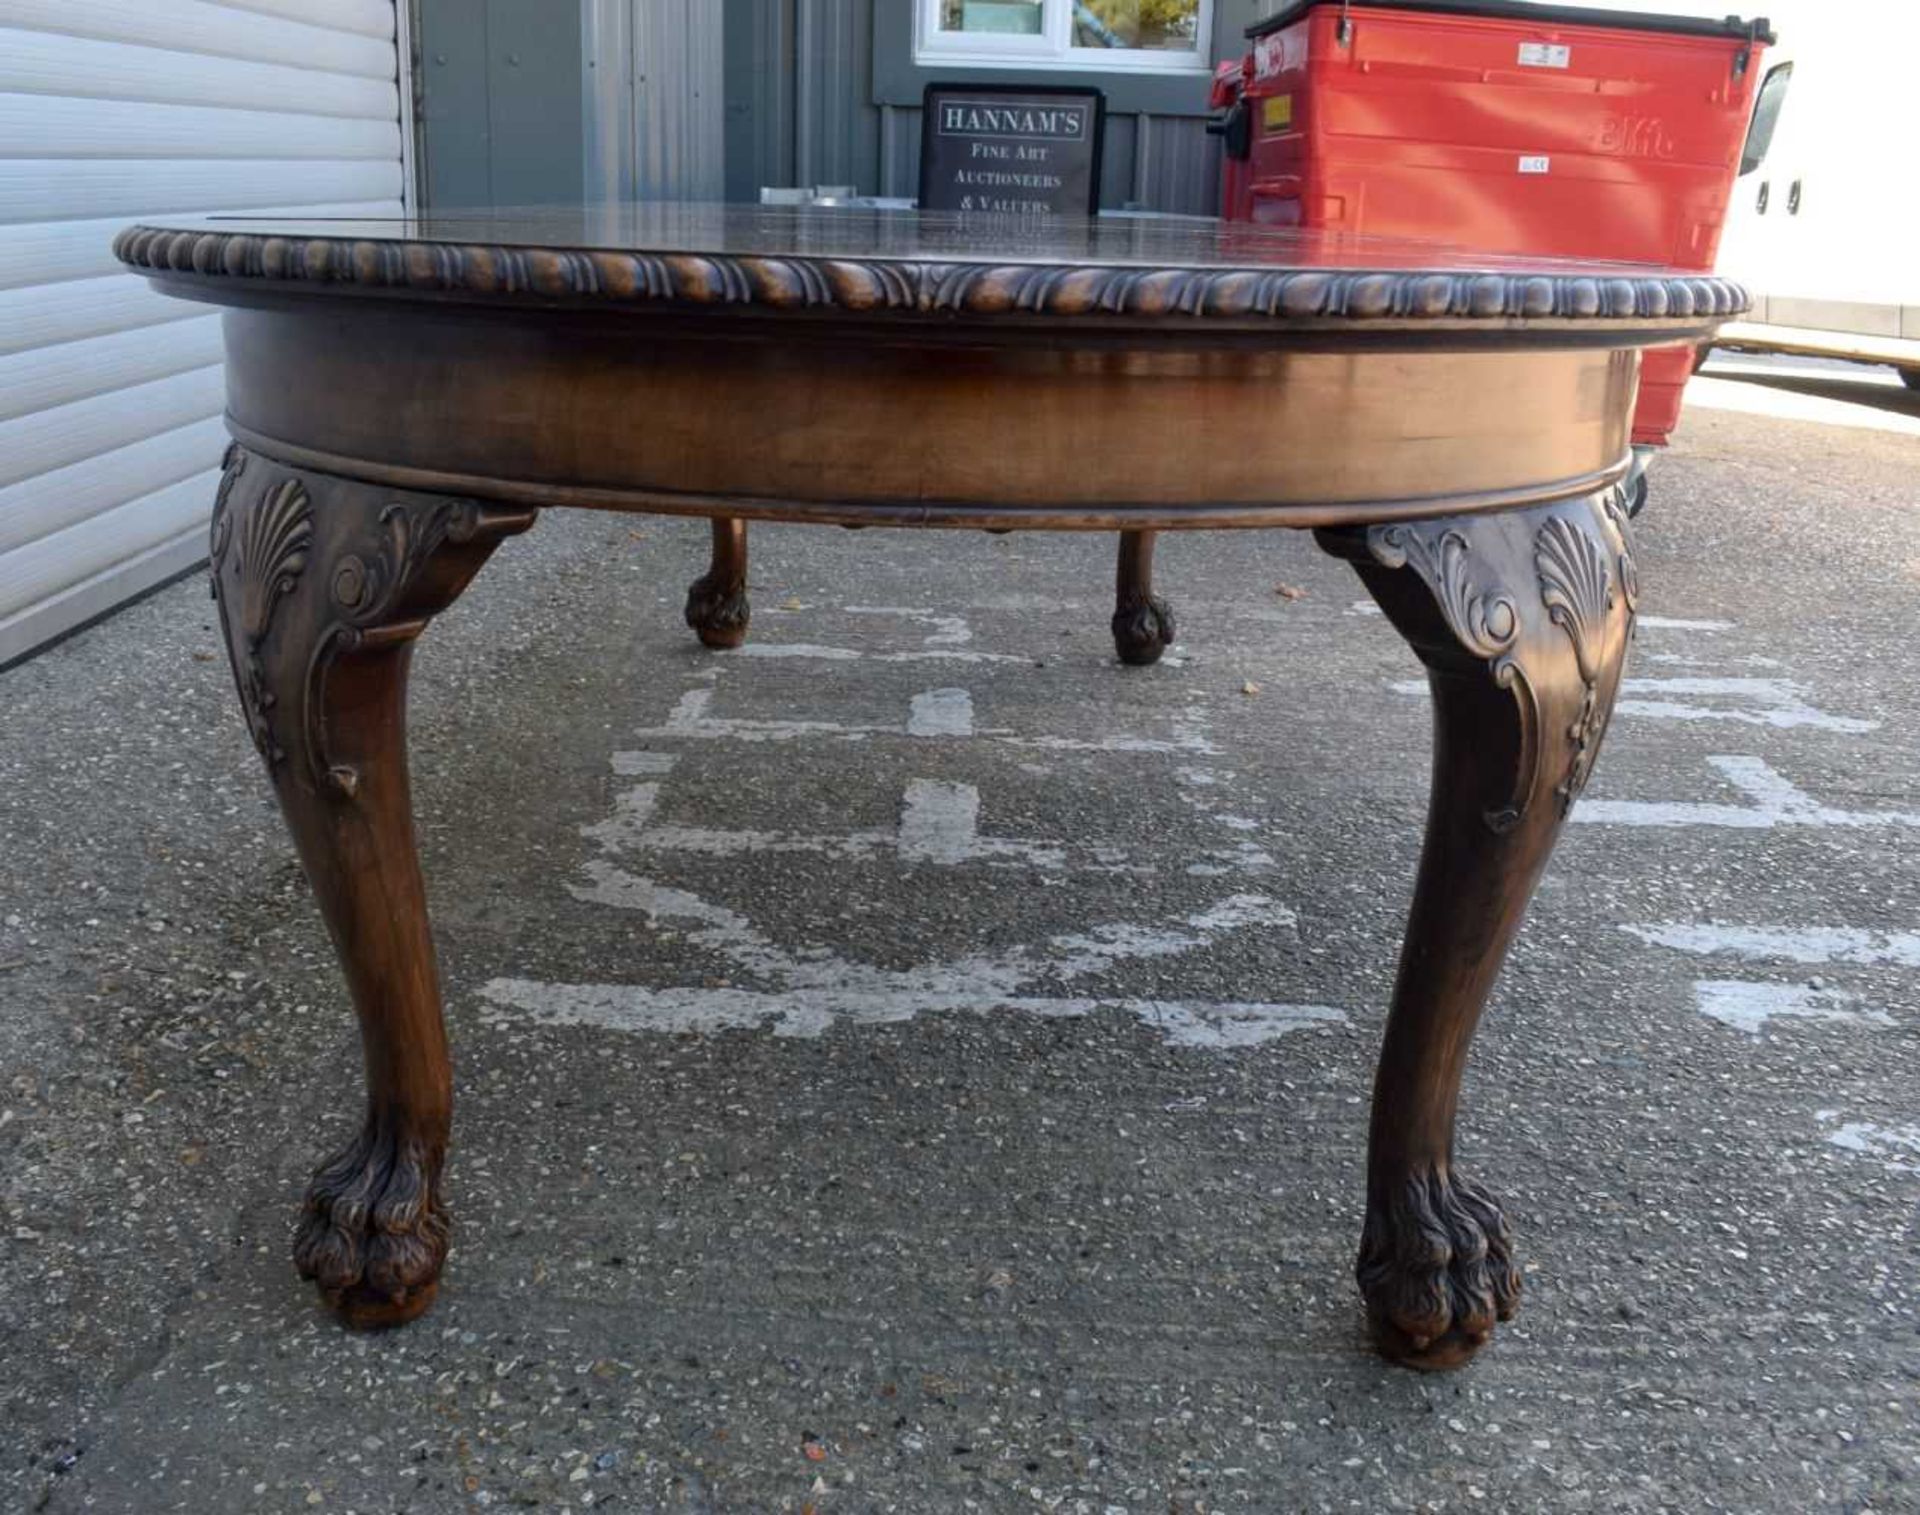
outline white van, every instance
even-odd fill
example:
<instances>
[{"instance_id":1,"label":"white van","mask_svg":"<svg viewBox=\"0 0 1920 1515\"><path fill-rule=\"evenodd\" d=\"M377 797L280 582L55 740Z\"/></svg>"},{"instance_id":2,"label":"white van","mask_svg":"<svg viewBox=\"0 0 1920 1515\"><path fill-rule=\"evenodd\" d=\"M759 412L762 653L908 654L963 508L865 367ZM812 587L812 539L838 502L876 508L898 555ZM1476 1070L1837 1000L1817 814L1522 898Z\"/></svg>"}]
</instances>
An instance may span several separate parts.
<instances>
[{"instance_id":1,"label":"white van","mask_svg":"<svg viewBox=\"0 0 1920 1515\"><path fill-rule=\"evenodd\" d=\"M1920 0L1755 0L1748 10L1765 10L1779 41L1769 52L1741 176L1735 186L1717 263L1718 271L1747 285L1756 296L1750 317L1723 329L1716 346L1845 358L1894 365L1909 385L1920 388L1920 195L1910 151L1914 59L1920 56ZM1734 7L1725 0L1581 0L1588 7L1619 11L1654 11L1717 18Z\"/></svg>"},{"instance_id":2,"label":"white van","mask_svg":"<svg viewBox=\"0 0 1920 1515\"><path fill-rule=\"evenodd\" d=\"M1809 354L1892 364L1910 387L1920 388L1920 197L1909 153L1913 59L1920 54L1920 4L1908 0L1773 0L1779 46L1767 54L1768 77L1756 106L1755 147L1768 133L1765 113L1777 112L1763 160L1737 182L1719 257L1719 269L1756 292L1750 317L1723 329L1716 345L1741 349Z\"/></svg>"}]
</instances>

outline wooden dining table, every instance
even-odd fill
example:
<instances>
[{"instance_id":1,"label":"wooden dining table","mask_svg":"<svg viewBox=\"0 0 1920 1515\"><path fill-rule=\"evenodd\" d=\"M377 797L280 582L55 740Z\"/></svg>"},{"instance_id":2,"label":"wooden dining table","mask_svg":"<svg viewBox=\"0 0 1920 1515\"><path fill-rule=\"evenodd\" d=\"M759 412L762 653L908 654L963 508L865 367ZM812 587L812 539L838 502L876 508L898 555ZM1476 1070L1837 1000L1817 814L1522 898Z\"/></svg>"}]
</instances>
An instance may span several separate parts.
<instances>
[{"instance_id":1,"label":"wooden dining table","mask_svg":"<svg viewBox=\"0 0 1920 1515\"><path fill-rule=\"evenodd\" d=\"M1704 340L1749 302L1736 283L1652 268L1561 263L1235 225L988 217L902 211L658 204L329 221L237 216L140 223L117 236L116 255L165 293L223 306L231 446L212 511L210 567L238 697L337 950L362 1030L368 1100L359 1135L312 1178L293 1247L297 1266L351 1325L413 1319L433 1301L450 1240L441 1188L453 1097L436 962L411 817L404 724L412 646L502 544L549 507L696 516L724 523L701 614L724 617L746 569L726 548L738 523L1121 532L1301 528L1351 567L1428 672L1434 723L1430 811L1375 1082L1357 1280L1381 1351L1420 1368L1464 1362L1517 1307L1521 1277L1498 1201L1455 1162L1456 1105L1471 1036L1551 850L1593 767L1618 690L1641 587L1621 495L1642 350Z\"/></svg>"}]
</instances>

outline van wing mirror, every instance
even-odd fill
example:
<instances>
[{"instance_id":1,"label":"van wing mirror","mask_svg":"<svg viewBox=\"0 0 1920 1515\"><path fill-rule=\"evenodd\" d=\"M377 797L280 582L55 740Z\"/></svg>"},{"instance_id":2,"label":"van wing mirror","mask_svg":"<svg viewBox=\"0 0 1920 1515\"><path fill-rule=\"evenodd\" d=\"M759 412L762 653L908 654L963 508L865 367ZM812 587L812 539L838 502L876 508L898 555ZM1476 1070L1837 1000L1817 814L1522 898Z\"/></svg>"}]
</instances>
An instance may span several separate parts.
<instances>
[{"instance_id":1,"label":"van wing mirror","mask_svg":"<svg viewBox=\"0 0 1920 1515\"><path fill-rule=\"evenodd\" d=\"M1757 93L1756 102L1738 173L1743 176L1757 170L1763 163L1770 148L1791 80L1794 64L1788 62L1777 65L1767 73Z\"/></svg>"}]
</instances>

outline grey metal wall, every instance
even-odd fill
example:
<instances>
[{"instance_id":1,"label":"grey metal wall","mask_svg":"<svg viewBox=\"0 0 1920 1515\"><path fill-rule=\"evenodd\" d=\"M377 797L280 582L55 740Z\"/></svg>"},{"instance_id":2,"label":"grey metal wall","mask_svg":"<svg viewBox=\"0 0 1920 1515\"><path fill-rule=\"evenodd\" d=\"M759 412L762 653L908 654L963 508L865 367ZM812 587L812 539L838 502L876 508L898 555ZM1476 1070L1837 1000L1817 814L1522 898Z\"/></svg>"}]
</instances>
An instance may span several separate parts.
<instances>
[{"instance_id":1,"label":"grey metal wall","mask_svg":"<svg viewBox=\"0 0 1920 1515\"><path fill-rule=\"evenodd\" d=\"M912 195L918 178L919 111L915 103L921 71L911 69L909 0L725 0L726 193L729 199L754 199L762 185L852 185L865 194ZM1102 205L1205 214L1217 211L1218 145L1205 131L1206 84L1199 79L1135 81L1092 75L1110 94ZM1222 58L1240 55L1245 27L1273 7L1272 0L1215 0L1214 54Z\"/></svg>"},{"instance_id":2,"label":"grey metal wall","mask_svg":"<svg viewBox=\"0 0 1920 1515\"><path fill-rule=\"evenodd\" d=\"M584 64L583 132L588 200L720 200L725 195L724 32L722 11L709 0L582 0Z\"/></svg>"},{"instance_id":3,"label":"grey metal wall","mask_svg":"<svg viewBox=\"0 0 1920 1515\"><path fill-rule=\"evenodd\" d=\"M625 198L756 199L763 186L848 185L860 193L911 196L917 188L921 89L934 73L913 64L911 0L720 0L596 0L419 0L425 202L442 207ZM1218 144L1205 133L1207 82L1199 76L968 70L962 76L987 82L1097 82L1109 95L1102 205L1204 214L1217 210ZM1243 29L1278 0L1215 0L1214 55L1236 58L1244 49Z\"/></svg>"},{"instance_id":4,"label":"grey metal wall","mask_svg":"<svg viewBox=\"0 0 1920 1515\"><path fill-rule=\"evenodd\" d=\"M582 99L582 22L580 6L560 0L420 0L418 37L423 199L429 207L542 204L579 201L583 190Z\"/></svg>"},{"instance_id":5,"label":"grey metal wall","mask_svg":"<svg viewBox=\"0 0 1920 1515\"><path fill-rule=\"evenodd\" d=\"M874 0L725 0L726 193L729 200L756 200L761 186L854 185L861 194L911 194L912 178L895 182L884 173L883 113L873 103L871 87Z\"/></svg>"}]
</instances>

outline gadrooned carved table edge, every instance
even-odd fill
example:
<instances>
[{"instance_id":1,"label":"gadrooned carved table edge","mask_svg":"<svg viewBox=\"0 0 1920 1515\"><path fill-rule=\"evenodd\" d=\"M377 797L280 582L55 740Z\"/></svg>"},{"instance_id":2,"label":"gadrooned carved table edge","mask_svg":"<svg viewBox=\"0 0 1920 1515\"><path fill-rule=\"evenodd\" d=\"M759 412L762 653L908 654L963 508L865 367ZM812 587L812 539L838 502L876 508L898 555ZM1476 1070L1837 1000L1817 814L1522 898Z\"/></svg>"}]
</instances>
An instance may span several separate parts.
<instances>
[{"instance_id":1,"label":"gadrooned carved table edge","mask_svg":"<svg viewBox=\"0 0 1920 1515\"><path fill-rule=\"evenodd\" d=\"M1117 316L1350 323L1717 322L1748 311L1752 298L1741 284L1721 277L1649 271L1581 273L1240 267L1151 267L1129 264L962 262L921 259L596 250L423 241L293 237L133 225L114 238L113 253L128 267L152 274L287 286L322 285L434 294L574 300L616 306L678 304L762 307L770 311L841 310L853 313L1027 315L1055 318Z\"/></svg>"}]
</instances>

